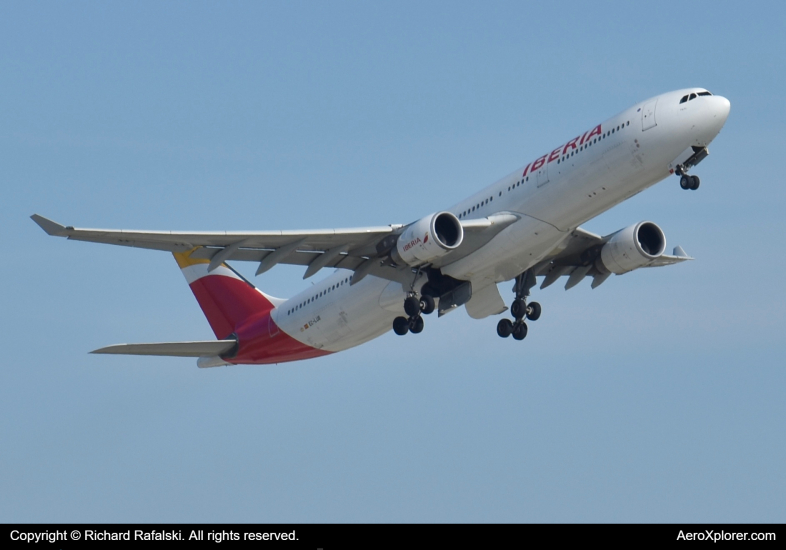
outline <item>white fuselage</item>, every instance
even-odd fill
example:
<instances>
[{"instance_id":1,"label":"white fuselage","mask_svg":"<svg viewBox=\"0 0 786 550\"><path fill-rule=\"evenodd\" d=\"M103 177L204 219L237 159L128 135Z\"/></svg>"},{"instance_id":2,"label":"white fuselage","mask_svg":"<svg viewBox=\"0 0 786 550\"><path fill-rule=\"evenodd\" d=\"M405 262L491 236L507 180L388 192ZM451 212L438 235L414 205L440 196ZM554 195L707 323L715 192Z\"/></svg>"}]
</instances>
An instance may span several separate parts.
<instances>
[{"instance_id":1,"label":"white fuselage","mask_svg":"<svg viewBox=\"0 0 786 550\"><path fill-rule=\"evenodd\" d=\"M729 111L729 102L721 96L706 96L682 104L679 99L697 88L667 93L637 104L561 145L447 210L463 220L482 218L501 212L512 212L521 217L475 252L441 268L443 273L457 279L471 281L474 289L512 279L554 252L576 227L669 176L675 166L671 164L691 146L706 147L721 130ZM328 351L339 351L364 343L390 330L393 319L402 314L407 290L400 283L370 276L353 285L348 284L353 272L339 269L334 274L279 305L273 313L273 319L282 330L304 344Z\"/></svg>"}]
</instances>

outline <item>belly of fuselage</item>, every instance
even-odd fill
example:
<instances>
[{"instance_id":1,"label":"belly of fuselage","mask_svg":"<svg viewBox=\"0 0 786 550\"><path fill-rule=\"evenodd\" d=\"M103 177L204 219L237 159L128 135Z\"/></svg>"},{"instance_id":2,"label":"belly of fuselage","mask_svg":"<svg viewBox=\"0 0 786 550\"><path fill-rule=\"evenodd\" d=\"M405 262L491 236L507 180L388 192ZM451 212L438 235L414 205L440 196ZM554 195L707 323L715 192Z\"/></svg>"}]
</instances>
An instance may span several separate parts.
<instances>
[{"instance_id":1,"label":"belly of fuselage","mask_svg":"<svg viewBox=\"0 0 786 550\"><path fill-rule=\"evenodd\" d=\"M352 272L343 269L331 276L291 299L278 308L274 318L279 327L290 336L308 346L331 352L341 351L364 343L390 330L394 317L403 314L403 303L405 295L402 287L400 299L401 312L380 307L380 296L391 282L369 275L353 286L349 284Z\"/></svg>"}]
</instances>

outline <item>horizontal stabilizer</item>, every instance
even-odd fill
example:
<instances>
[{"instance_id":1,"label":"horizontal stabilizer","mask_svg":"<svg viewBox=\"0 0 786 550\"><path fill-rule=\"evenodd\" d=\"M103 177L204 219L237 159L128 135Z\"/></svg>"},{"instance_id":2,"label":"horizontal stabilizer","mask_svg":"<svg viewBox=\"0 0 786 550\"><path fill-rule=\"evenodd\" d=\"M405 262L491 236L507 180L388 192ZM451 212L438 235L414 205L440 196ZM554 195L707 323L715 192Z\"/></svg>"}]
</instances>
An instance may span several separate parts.
<instances>
[{"instance_id":1,"label":"horizontal stabilizer","mask_svg":"<svg viewBox=\"0 0 786 550\"><path fill-rule=\"evenodd\" d=\"M234 340L214 340L210 341L171 342L159 343L121 344L106 347L92 351L93 354L147 355L156 356L195 357L220 356L232 350L238 343Z\"/></svg>"}]
</instances>

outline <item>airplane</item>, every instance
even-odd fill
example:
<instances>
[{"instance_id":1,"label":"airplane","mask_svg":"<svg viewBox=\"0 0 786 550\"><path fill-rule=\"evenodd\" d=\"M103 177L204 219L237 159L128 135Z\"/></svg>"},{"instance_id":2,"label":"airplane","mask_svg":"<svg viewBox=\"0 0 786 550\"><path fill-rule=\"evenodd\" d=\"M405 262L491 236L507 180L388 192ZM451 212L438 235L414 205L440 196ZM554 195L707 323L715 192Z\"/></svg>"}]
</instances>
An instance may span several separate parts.
<instances>
[{"instance_id":1,"label":"airplane","mask_svg":"<svg viewBox=\"0 0 786 550\"><path fill-rule=\"evenodd\" d=\"M541 316L541 305L528 299L540 276L542 289L566 276L566 290L591 277L593 289L611 277L643 268L670 265L692 260L679 245L667 255L664 231L652 221L641 221L602 237L582 229L580 225L671 175L677 175L682 190L698 190L700 178L688 172L708 156L708 146L723 128L730 111L730 101L701 88L688 88L649 98L584 131L459 203L406 225L299 231L193 232L82 229L62 225L37 214L31 217L47 234L77 240L172 252L217 340L113 345L91 353L195 357L200 368L245 364L271 364L320 357L361 345L393 329L398 336L424 331L424 315L437 311L440 317L463 305L471 318L482 319L508 310L496 284L513 280L511 318L502 318L497 325L498 336L522 341L528 333L527 321L536 321ZM282 263L305 266L304 280L327 268L336 268L331 275L289 299L274 298L258 289L228 264L229 260L257 262L256 276Z\"/></svg>"}]
</instances>

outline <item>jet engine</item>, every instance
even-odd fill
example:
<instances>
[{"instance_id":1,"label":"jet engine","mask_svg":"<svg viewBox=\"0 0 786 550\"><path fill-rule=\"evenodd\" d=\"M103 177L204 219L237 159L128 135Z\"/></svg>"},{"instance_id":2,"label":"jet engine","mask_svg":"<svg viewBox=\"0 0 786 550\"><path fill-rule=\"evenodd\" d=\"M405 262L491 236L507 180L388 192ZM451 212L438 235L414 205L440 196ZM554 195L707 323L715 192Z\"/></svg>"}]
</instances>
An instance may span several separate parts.
<instances>
[{"instance_id":1,"label":"jet engine","mask_svg":"<svg viewBox=\"0 0 786 550\"><path fill-rule=\"evenodd\" d=\"M458 218L450 212L439 212L423 218L407 226L397 238L396 243L391 252L391 256L396 263L414 266L419 266L430 262L457 248L463 240L463 228Z\"/></svg>"},{"instance_id":2,"label":"jet engine","mask_svg":"<svg viewBox=\"0 0 786 550\"><path fill-rule=\"evenodd\" d=\"M600 272L611 272L617 274L622 274L644 266L663 254L666 247L666 238L660 227L653 222L645 221L630 226L615 233L607 243L601 248L599 261L596 262L596 266Z\"/></svg>"}]
</instances>

